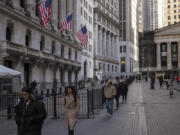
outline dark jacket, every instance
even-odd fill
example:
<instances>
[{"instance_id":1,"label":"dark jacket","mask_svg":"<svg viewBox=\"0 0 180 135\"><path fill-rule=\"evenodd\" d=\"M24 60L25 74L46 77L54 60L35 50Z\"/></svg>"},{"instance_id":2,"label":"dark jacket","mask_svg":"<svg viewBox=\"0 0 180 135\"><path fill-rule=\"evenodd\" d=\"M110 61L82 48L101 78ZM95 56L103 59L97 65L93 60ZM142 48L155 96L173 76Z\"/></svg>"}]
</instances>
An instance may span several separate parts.
<instances>
[{"instance_id":1,"label":"dark jacket","mask_svg":"<svg viewBox=\"0 0 180 135\"><path fill-rule=\"evenodd\" d=\"M15 107L15 109L16 117L15 115L17 125L18 127L18 135L41 135L41 131L44 120L45 119L47 115L44 104L42 102L38 101L34 101L32 100L26 108L26 102L23 100L21 100L19 104Z\"/></svg>"},{"instance_id":2,"label":"dark jacket","mask_svg":"<svg viewBox=\"0 0 180 135\"><path fill-rule=\"evenodd\" d=\"M122 83L120 82L117 83L119 84L115 84L115 85L117 92L116 96L118 96L122 95Z\"/></svg>"},{"instance_id":3,"label":"dark jacket","mask_svg":"<svg viewBox=\"0 0 180 135\"><path fill-rule=\"evenodd\" d=\"M122 84L122 95L127 95L128 91L128 86L125 82L125 84Z\"/></svg>"}]
</instances>

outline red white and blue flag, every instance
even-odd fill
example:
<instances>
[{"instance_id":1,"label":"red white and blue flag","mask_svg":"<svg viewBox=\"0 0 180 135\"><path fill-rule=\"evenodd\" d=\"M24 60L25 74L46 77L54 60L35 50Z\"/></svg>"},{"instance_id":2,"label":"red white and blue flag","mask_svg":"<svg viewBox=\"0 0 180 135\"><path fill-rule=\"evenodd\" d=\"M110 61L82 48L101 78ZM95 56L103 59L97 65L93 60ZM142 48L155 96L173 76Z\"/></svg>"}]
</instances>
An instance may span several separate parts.
<instances>
[{"instance_id":1,"label":"red white and blue flag","mask_svg":"<svg viewBox=\"0 0 180 135\"><path fill-rule=\"evenodd\" d=\"M61 20L60 26L61 24L61 28L60 31L68 30L72 29L72 14L71 14L67 17L62 21Z\"/></svg>"},{"instance_id":2,"label":"red white and blue flag","mask_svg":"<svg viewBox=\"0 0 180 135\"><path fill-rule=\"evenodd\" d=\"M80 31L77 32L77 36L79 39L82 45L85 46L87 44L88 40L88 35L86 26L83 26Z\"/></svg>"},{"instance_id":3,"label":"red white and blue flag","mask_svg":"<svg viewBox=\"0 0 180 135\"><path fill-rule=\"evenodd\" d=\"M51 12L51 6L52 0L46 0L46 1L42 3L39 7L39 12L41 17L41 21L42 21L44 27L48 26L49 22L50 22Z\"/></svg>"}]
</instances>

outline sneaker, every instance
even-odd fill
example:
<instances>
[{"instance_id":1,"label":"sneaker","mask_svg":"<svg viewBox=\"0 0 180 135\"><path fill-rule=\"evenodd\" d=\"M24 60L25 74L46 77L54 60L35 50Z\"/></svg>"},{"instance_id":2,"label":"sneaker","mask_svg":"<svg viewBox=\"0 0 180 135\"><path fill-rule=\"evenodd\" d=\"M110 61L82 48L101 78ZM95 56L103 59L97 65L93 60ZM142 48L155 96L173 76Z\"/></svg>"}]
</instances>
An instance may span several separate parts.
<instances>
[{"instance_id":1,"label":"sneaker","mask_svg":"<svg viewBox=\"0 0 180 135\"><path fill-rule=\"evenodd\" d=\"M107 117L111 117L112 115L108 113L107 116Z\"/></svg>"}]
</instances>

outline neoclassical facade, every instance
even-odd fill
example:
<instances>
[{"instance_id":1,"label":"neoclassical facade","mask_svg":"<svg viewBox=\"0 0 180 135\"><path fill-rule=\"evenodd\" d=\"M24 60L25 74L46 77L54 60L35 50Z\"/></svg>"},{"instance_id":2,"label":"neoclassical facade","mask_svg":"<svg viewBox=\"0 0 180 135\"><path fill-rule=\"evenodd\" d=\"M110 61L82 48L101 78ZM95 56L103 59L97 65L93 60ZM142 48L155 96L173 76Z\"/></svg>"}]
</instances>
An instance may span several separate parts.
<instances>
[{"instance_id":1,"label":"neoclassical facade","mask_svg":"<svg viewBox=\"0 0 180 135\"><path fill-rule=\"evenodd\" d=\"M152 52L151 50L151 55L147 55L150 50L151 49L146 47L147 52L145 52L141 51L142 55L141 53L140 56L147 56L144 58L151 57L151 60L156 62L152 62L151 65L142 66L140 69L141 72L154 72L158 75L159 74L165 74L169 75L173 74L177 75L180 70L180 23L164 27L155 31L151 32L151 41L148 41L147 39L146 44L144 39L144 45L150 43ZM141 59L140 58L141 66L143 61L142 59ZM154 48L151 47L153 46Z\"/></svg>"},{"instance_id":2,"label":"neoclassical facade","mask_svg":"<svg viewBox=\"0 0 180 135\"><path fill-rule=\"evenodd\" d=\"M179 70L180 70L180 24L173 24L175 25L168 26L155 31L154 34L154 38L156 46L156 67L157 71L164 71L175 72Z\"/></svg>"},{"instance_id":3,"label":"neoclassical facade","mask_svg":"<svg viewBox=\"0 0 180 135\"><path fill-rule=\"evenodd\" d=\"M119 72L118 67L119 67L118 54L118 49L117 44L119 40L118 33L119 35L119 23L118 16L119 18L118 10L118 6L119 2L116 0L112 1L104 0L106 1L99 0L95 0L94 7L94 74L97 78L101 80L106 79L110 77L114 78L115 76L119 76Z\"/></svg>"},{"instance_id":4,"label":"neoclassical facade","mask_svg":"<svg viewBox=\"0 0 180 135\"><path fill-rule=\"evenodd\" d=\"M21 79L22 85L28 85L34 80L36 80L39 88L52 88L53 83L56 79L58 86L65 85L76 82L80 80L81 62L81 54L82 48L80 44L74 39L75 23L75 20L73 24L73 30L69 32L65 32L61 33L58 32L59 26L59 21L65 18L72 10L73 5L72 0L66 0L68 1L60 0L61 1L55 0L52 1L52 10L51 23L46 29L42 26L39 19L38 8L39 0L36 0L36 3L30 0L0 0L0 18L2 18L0 22L0 59L1 63L9 67L17 70L22 73Z\"/></svg>"}]
</instances>

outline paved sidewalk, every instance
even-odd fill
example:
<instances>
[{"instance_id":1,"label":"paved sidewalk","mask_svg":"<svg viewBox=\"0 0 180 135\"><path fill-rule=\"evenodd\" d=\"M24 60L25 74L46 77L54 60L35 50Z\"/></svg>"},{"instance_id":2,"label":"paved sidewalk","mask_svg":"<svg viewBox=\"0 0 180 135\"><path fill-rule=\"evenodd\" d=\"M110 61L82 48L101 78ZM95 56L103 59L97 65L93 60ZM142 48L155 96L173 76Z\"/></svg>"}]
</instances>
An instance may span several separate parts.
<instances>
[{"instance_id":1,"label":"paved sidewalk","mask_svg":"<svg viewBox=\"0 0 180 135\"><path fill-rule=\"evenodd\" d=\"M180 123L180 92L175 91L173 99L169 97L169 92L165 87L160 88L157 82L154 90L149 89L150 82L147 83L143 81L141 83L135 82L131 85L129 89L128 102L125 104L120 104L119 110L114 110L114 114L111 118L107 118L105 110L100 111L94 118L90 119L82 119L78 121L77 126L75 130L75 135L180 135L180 131L179 127ZM63 126L63 120L59 119L60 120L52 120L48 119L45 123L43 129L43 135L68 135ZM10 121L2 120L0 117L0 135L16 135L16 127L15 122L11 120Z\"/></svg>"}]
</instances>

